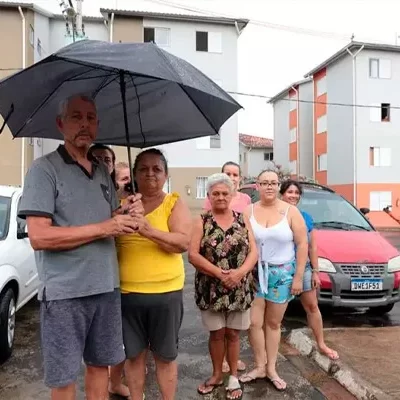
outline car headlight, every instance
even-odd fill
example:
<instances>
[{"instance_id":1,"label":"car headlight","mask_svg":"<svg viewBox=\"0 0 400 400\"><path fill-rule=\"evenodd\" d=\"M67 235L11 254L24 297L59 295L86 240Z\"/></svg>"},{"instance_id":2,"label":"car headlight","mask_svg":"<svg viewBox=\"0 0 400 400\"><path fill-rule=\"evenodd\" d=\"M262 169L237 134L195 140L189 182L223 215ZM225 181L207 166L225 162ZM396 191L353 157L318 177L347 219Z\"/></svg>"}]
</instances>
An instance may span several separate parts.
<instances>
[{"instance_id":1,"label":"car headlight","mask_svg":"<svg viewBox=\"0 0 400 400\"><path fill-rule=\"evenodd\" d=\"M397 256L389 260L388 265L388 272L392 273L395 272L400 271L400 256Z\"/></svg>"},{"instance_id":2,"label":"car headlight","mask_svg":"<svg viewBox=\"0 0 400 400\"><path fill-rule=\"evenodd\" d=\"M334 266L330 260L323 258L318 258L318 267L320 272L332 273L336 273L336 270Z\"/></svg>"}]
</instances>

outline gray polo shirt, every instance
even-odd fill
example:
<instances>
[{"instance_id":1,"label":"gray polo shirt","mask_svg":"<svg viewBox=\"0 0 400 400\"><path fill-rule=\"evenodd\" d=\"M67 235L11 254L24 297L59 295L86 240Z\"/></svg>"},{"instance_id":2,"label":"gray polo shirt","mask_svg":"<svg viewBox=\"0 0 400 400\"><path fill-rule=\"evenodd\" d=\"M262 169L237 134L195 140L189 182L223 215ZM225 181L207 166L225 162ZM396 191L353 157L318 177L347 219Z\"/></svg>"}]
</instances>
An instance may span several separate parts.
<instances>
[{"instance_id":1,"label":"gray polo shirt","mask_svg":"<svg viewBox=\"0 0 400 400\"><path fill-rule=\"evenodd\" d=\"M119 206L115 189L110 176L105 166L93 162L92 175L72 159L64 146L60 146L57 150L34 161L27 174L24 185L22 198L18 213L21 218L29 216L43 216L51 218L53 226L68 227L99 223L111 218L112 214ZM110 237L105 239L97 240L70 250L62 251L36 251L35 255L38 272L42 287L39 293L39 300L43 299L44 290L46 300L55 300L75 298L110 292L119 286L118 265L114 238Z\"/></svg>"}]
</instances>

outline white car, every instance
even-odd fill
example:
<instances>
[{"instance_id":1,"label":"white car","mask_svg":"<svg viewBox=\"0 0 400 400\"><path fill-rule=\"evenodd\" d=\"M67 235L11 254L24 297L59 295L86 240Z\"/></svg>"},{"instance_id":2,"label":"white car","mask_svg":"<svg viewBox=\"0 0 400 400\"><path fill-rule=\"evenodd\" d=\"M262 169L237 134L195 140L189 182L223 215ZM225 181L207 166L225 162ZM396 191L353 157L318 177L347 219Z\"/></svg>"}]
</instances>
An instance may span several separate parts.
<instances>
[{"instance_id":1,"label":"white car","mask_svg":"<svg viewBox=\"0 0 400 400\"><path fill-rule=\"evenodd\" d=\"M15 313L38 293L39 283L33 248L32 248L27 234L26 221L17 217L17 211L22 193L21 187L0 186L0 360L5 360L11 355L13 346L15 330Z\"/></svg>"}]
</instances>

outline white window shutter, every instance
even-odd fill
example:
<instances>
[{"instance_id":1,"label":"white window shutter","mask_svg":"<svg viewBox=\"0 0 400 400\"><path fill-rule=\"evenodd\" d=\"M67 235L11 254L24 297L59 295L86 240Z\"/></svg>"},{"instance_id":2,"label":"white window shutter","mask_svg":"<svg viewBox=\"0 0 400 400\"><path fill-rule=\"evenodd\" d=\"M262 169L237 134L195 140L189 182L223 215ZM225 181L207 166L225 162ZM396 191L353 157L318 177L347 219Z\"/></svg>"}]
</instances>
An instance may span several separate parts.
<instances>
[{"instance_id":1,"label":"white window shutter","mask_svg":"<svg viewBox=\"0 0 400 400\"><path fill-rule=\"evenodd\" d=\"M378 78L379 76L379 60L377 59L370 59L370 66L369 64L370 70L370 77L373 78Z\"/></svg>"},{"instance_id":2,"label":"white window shutter","mask_svg":"<svg viewBox=\"0 0 400 400\"><path fill-rule=\"evenodd\" d=\"M320 96L326 93L326 76L324 76L324 77L318 80L317 83L317 96Z\"/></svg>"},{"instance_id":3,"label":"white window shutter","mask_svg":"<svg viewBox=\"0 0 400 400\"><path fill-rule=\"evenodd\" d=\"M196 148L199 149L210 149L210 138L209 136L205 136L205 137L196 138Z\"/></svg>"},{"instance_id":4,"label":"white window shutter","mask_svg":"<svg viewBox=\"0 0 400 400\"><path fill-rule=\"evenodd\" d=\"M317 119L317 133L327 132L327 122L326 115L323 115Z\"/></svg>"},{"instance_id":5,"label":"white window shutter","mask_svg":"<svg viewBox=\"0 0 400 400\"><path fill-rule=\"evenodd\" d=\"M380 148L380 166L387 167L391 166L391 149L389 148Z\"/></svg>"},{"instance_id":6,"label":"white window shutter","mask_svg":"<svg viewBox=\"0 0 400 400\"><path fill-rule=\"evenodd\" d=\"M373 211L379 211L380 199L380 192L370 192L370 210Z\"/></svg>"},{"instance_id":7,"label":"white window shutter","mask_svg":"<svg viewBox=\"0 0 400 400\"><path fill-rule=\"evenodd\" d=\"M222 53L222 36L221 32L208 32L208 52L215 53Z\"/></svg>"},{"instance_id":8,"label":"white window shutter","mask_svg":"<svg viewBox=\"0 0 400 400\"><path fill-rule=\"evenodd\" d=\"M389 191L385 192L380 192L380 210L382 210L388 206L392 205L392 193Z\"/></svg>"},{"instance_id":9,"label":"white window shutter","mask_svg":"<svg viewBox=\"0 0 400 400\"><path fill-rule=\"evenodd\" d=\"M379 62L379 78L386 79L391 79L391 60L389 59L380 59Z\"/></svg>"},{"instance_id":10,"label":"white window shutter","mask_svg":"<svg viewBox=\"0 0 400 400\"><path fill-rule=\"evenodd\" d=\"M380 104L371 104L370 111L370 121L375 122L381 122L381 111Z\"/></svg>"},{"instance_id":11,"label":"white window shutter","mask_svg":"<svg viewBox=\"0 0 400 400\"><path fill-rule=\"evenodd\" d=\"M159 46L163 46L165 47L170 46L170 29L168 28L155 28L155 43Z\"/></svg>"}]
</instances>

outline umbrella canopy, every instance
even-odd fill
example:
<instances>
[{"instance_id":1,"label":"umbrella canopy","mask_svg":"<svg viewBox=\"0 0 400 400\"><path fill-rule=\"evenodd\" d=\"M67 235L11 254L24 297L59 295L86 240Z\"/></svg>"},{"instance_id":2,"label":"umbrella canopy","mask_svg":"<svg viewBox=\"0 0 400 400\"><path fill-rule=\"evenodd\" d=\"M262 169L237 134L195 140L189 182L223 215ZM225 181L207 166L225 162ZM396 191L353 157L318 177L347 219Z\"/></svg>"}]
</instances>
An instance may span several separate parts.
<instances>
[{"instance_id":1,"label":"umbrella canopy","mask_svg":"<svg viewBox=\"0 0 400 400\"><path fill-rule=\"evenodd\" d=\"M205 75L189 63L169 53L150 43L113 43L98 41L86 40L71 44L36 64L0 82L0 113L6 121L14 137L31 137L63 139L56 127L55 117L58 113L59 104L68 97L78 94L90 96L95 99L100 123L96 142L113 145L124 145L142 148L199 137L217 134L220 128L241 106L229 95Z\"/></svg>"}]
</instances>

